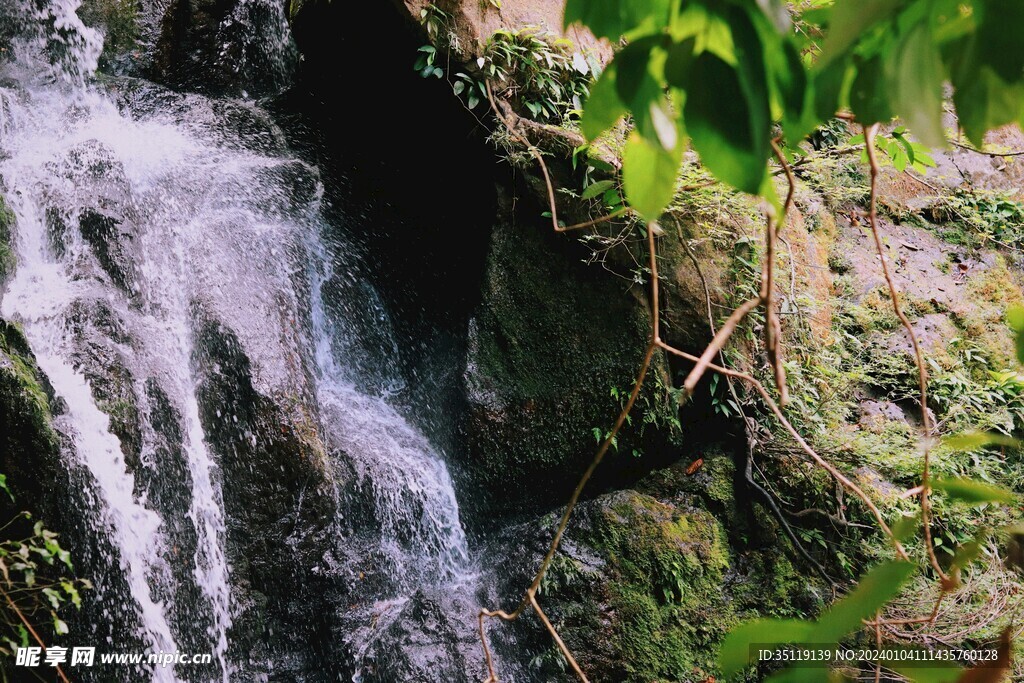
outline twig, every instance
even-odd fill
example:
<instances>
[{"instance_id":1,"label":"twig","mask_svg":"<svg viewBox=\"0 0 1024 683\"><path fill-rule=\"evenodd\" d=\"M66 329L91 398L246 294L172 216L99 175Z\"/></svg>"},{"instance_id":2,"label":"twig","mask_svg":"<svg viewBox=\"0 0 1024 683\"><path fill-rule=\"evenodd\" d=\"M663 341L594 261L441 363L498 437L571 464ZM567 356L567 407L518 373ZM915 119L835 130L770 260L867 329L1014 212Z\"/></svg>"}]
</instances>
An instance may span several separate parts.
<instances>
[{"instance_id":1,"label":"twig","mask_svg":"<svg viewBox=\"0 0 1024 683\"><path fill-rule=\"evenodd\" d=\"M951 143L955 146L962 149L976 153L994 158L1024 156L1024 151L1016 151L1001 153L982 150L972 146L964 144L951 139Z\"/></svg>"},{"instance_id":2,"label":"twig","mask_svg":"<svg viewBox=\"0 0 1024 683\"><path fill-rule=\"evenodd\" d=\"M756 491L760 493L767 506L774 514L796 550L828 583L835 587L835 583L820 564L812 557L799 540L788 521L786 520L772 495L753 478L752 470L754 449L756 439L751 419L741 412L739 416L743 421L747 439L745 478L748 484ZM708 323L711 334L715 334L715 326L709 285L698 260L677 226L677 236L687 255L694 266L703 287L707 311ZM742 404L731 377L726 377L726 383L737 409ZM726 366L724 354L719 352L719 361L722 366Z\"/></svg>"},{"instance_id":3,"label":"twig","mask_svg":"<svg viewBox=\"0 0 1024 683\"><path fill-rule=\"evenodd\" d=\"M491 84L489 80L484 83L490 105L495 115L514 138L524 145L539 164L547 190L551 215L552 225L555 232L565 232L589 227L611 219L625 213L628 209L621 209L608 216L593 220L564 227L559 224L557 206L554 188L548 168L541 153L531 141L517 131L513 123L501 112L493 95Z\"/></svg>"}]
</instances>

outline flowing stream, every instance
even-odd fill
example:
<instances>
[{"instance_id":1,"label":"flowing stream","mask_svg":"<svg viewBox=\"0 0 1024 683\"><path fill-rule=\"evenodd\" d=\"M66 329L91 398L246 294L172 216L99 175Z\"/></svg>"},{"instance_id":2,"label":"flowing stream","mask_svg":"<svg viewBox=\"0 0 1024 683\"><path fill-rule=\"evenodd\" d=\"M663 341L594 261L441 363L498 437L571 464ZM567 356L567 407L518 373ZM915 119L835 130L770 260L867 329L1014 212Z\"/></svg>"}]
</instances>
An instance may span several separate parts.
<instances>
[{"instance_id":1,"label":"flowing stream","mask_svg":"<svg viewBox=\"0 0 1024 683\"><path fill-rule=\"evenodd\" d=\"M1 293L0 315L22 324L40 366L67 408L57 423L73 444L67 456L89 473L82 499L113 551L103 561L123 576L127 595L117 595L117 586L97 586L102 601L125 604L134 616L133 634L150 652L196 650L213 654L214 666L199 672L178 667L121 668L113 681L240 681L231 653L236 599L228 548L223 473L201 411L197 317L212 317L238 337L256 369L261 393L313 397L317 439L351 459L356 488L369 502L377 547L374 555L389 581L377 604L399 604L418 588L466 582L471 568L453 485L442 454L389 402L389 395L402 387L387 358L394 350L386 312L369 283L346 269L345 245L325 244L318 171L292 156L270 119L251 103L177 94L129 78L114 86L90 84L101 45L100 36L77 21L75 0L25 4L28 28L16 46L17 59L0 70L0 187L15 215L16 274ZM247 59L270 61L275 78L286 78L294 52L279 38L261 50L244 50ZM280 29L284 15L261 13L262 2L244 0L224 30L242 30L253 15ZM339 306L336 291L329 306L325 293L338 282L346 282ZM55 67L40 54L57 44L61 55ZM353 317L371 321L375 333L367 339ZM174 453L185 464L169 476L169 460Z\"/></svg>"}]
</instances>

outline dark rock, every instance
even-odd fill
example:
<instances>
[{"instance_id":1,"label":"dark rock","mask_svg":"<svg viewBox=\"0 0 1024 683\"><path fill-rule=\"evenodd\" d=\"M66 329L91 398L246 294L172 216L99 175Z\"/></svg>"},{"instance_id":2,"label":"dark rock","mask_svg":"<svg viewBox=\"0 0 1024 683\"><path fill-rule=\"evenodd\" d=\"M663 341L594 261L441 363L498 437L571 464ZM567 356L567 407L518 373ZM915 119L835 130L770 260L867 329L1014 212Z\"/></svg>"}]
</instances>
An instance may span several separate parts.
<instances>
[{"instance_id":1,"label":"dark rock","mask_svg":"<svg viewBox=\"0 0 1024 683\"><path fill-rule=\"evenodd\" d=\"M100 266L114 284L131 296L135 292L137 285L137 258L135 242L138 236L138 216L131 188L123 167L110 150L97 140L89 140L70 149L62 162L55 162L54 174L67 180L67 185L54 188L46 214L49 237L56 243L58 253L67 251L67 227L70 221L77 221L83 239L91 248Z\"/></svg>"},{"instance_id":2,"label":"dark rock","mask_svg":"<svg viewBox=\"0 0 1024 683\"><path fill-rule=\"evenodd\" d=\"M142 449L142 430L139 407L132 367L133 340L125 322L108 301L99 298L89 299L82 298L74 302L67 310L66 323L74 343L71 359L90 383L90 387L98 407L110 416L110 428L120 441L129 471L134 472L138 467Z\"/></svg>"},{"instance_id":3,"label":"dark rock","mask_svg":"<svg viewBox=\"0 0 1024 683\"><path fill-rule=\"evenodd\" d=\"M113 642L142 651L143 645L138 638L139 618L128 590L117 553L104 534L96 532L105 526L96 511L81 499L96 496L96 483L75 458L72 444L64 435L60 400L37 364L26 339L18 327L0 318L0 473L4 474L12 496L0 495L0 519L6 524L22 511L30 511L32 518L5 527L4 538L25 538L36 519L58 534L62 547L70 552L77 576L90 579L96 589L82 592L82 610L65 610L62 616L71 628L65 642ZM86 671L80 677L86 683L100 683ZM20 680L16 671L7 671L9 680ZM11 659L0 664L6 670Z\"/></svg>"},{"instance_id":4,"label":"dark rock","mask_svg":"<svg viewBox=\"0 0 1024 683\"><path fill-rule=\"evenodd\" d=\"M631 489L598 497L579 506L572 517L560 549L538 591L538 601L587 676L593 681L643 683L656 680L699 681L717 675L716 652L723 636L737 621L765 613L804 615L821 609L825 592L819 590L818 582L794 568L775 542L759 549L730 546L722 523L708 511L694 505L698 500L685 492L663 500ZM548 633L530 613L512 624L494 620L487 632L507 673L528 680L565 681L574 680ZM491 576L499 588L488 607L511 607L518 601L540 563L558 518L553 514L536 521L513 528L489 547L496 568ZM725 472L724 489L709 495L728 498L723 504L732 505L730 474ZM718 487L696 482L691 488L708 492ZM651 481L656 489L667 482Z\"/></svg>"},{"instance_id":5,"label":"dark rock","mask_svg":"<svg viewBox=\"0 0 1024 683\"><path fill-rule=\"evenodd\" d=\"M332 491L340 485L321 445L290 420L273 401L260 394L253 384L251 364L234 334L217 323L206 319L199 327L194 361L200 370L199 405L206 439L220 466L227 532L227 559L231 567L232 593L238 611L229 635L231 660L242 663L245 678L272 672L278 680L289 680L288 674L318 672L306 681L334 681L340 661L323 655L330 650L331 611L311 609L312 604L335 604L343 601L344 582L337 572L340 536L336 532L337 504Z\"/></svg>"},{"instance_id":6,"label":"dark rock","mask_svg":"<svg viewBox=\"0 0 1024 683\"><path fill-rule=\"evenodd\" d=\"M907 417L899 406L889 401L864 400L859 403L860 416L858 422L862 428L879 433L889 421L907 422Z\"/></svg>"},{"instance_id":7,"label":"dark rock","mask_svg":"<svg viewBox=\"0 0 1024 683\"><path fill-rule=\"evenodd\" d=\"M480 304L470 325L466 367L463 379L468 408L463 424L470 466L491 493L496 506L511 506L524 499L540 499L566 491L581 472L596 450L595 432L609 429L635 380L649 335L649 318L642 304L629 295L627 286L600 268L580 263L587 253L577 242L544 227L508 214L512 207L504 207L493 232ZM661 420L675 414L676 405L654 389L661 366L659 353L639 405ZM658 441L622 434L619 450L628 454L634 446L656 451Z\"/></svg>"},{"instance_id":8,"label":"dark rock","mask_svg":"<svg viewBox=\"0 0 1024 683\"><path fill-rule=\"evenodd\" d=\"M463 615L450 613L437 599L429 597L420 590L391 613L374 617L389 621L388 625L377 632L361 662L360 680L366 683L390 683L394 681L442 681L454 683L476 680L467 669L467 663L458 647L460 636L456 627L457 621L465 621Z\"/></svg>"}]
</instances>

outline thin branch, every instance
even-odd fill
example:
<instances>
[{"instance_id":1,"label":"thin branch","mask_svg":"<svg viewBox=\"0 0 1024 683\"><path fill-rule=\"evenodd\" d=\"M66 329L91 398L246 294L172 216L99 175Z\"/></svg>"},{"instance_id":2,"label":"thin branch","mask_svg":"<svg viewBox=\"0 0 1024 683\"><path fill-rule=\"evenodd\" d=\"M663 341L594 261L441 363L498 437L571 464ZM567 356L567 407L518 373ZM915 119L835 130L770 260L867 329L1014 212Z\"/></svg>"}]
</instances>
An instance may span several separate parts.
<instances>
[{"instance_id":1,"label":"thin branch","mask_svg":"<svg viewBox=\"0 0 1024 683\"><path fill-rule=\"evenodd\" d=\"M964 144L954 140L949 141L956 147L972 152L994 158L1024 156L1024 151L1014 151L1001 153L983 150L969 145Z\"/></svg>"},{"instance_id":2,"label":"thin branch","mask_svg":"<svg viewBox=\"0 0 1024 683\"><path fill-rule=\"evenodd\" d=\"M922 351L912 324L903 311L900 302L900 295L891 273L878 226L877 207L877 187L880 170L874 145L879 125L864 126L865 143L870 167L870 201L868 219L891 299L894 312L909 335L918 372L920 409L924 439L923 444L923 468L920 501L925 544L931 565L945 586L949 579L938 562L933 544L931 528L929 493L930 455L932 432L931 416L927 404L927 386L928 382L927 369Z\"/></svg>"},{"instance_id":3,"label":"thin branch","mask_svg":"<svg viewBox=\"0 0 1024 683\"><path fill-rule=\"evenodd\" d=\"M542 610L533 593L529 595L532 606L544 625L550 633L564 656L580 680L584 683L589 683L588 679L581 669L576 661L556 630L548 619L546 615Z\"/></svg>"},{"instance_id":4,"label":"thin branch","mask_svg":"<svg viewBox=\"0 0 1024 683\"><path fill-rule=\"evenodd\" d=\"M0 593L5 599L10 607L17 615L24 626L38 644L45 650L47 647L30 622L7 592L0 586ZM55 665L55 670L63 683L71 683L59 665Z\"/></svg>"}]
</instances>

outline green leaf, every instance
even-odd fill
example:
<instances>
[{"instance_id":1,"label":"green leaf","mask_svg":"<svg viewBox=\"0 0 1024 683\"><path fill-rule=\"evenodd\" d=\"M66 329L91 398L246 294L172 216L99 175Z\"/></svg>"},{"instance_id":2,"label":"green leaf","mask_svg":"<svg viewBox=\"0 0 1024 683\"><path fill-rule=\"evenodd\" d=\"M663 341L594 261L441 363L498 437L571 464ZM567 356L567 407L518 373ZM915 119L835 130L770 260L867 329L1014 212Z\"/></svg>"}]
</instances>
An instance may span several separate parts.
<instances>
[{"instance_id":1,"label":"green leaf","mask_svg":"<svg viewBox=\"0 0 1024 683\"><path fill-rule=\"evenodd\" d=\"M947 76L927 17L903 36L897 46L889 51L885 63L886 86L895 114L901 117L924 144L933 147L945 146L946 142L942 121L943 87Z\"/></svg>"},{"instance_id":2,"label":"green leaf","mask_svg":"<svg viewBox=\"0 0 1024 683\"><path fill-rule=\"evenodd\" d=\"M664 76L667 83L675 88L686 90L689 84L690 70L694 61L695 38L691 36L683 41L675 43L669 48L664 67Z\"/></svg>"},{"instance_id":3,"label":"green leaf","mask_svg":"<svg viewBox=\"0 0 1024 683\"><path fill-rule=\"evenodd\" d=\"M960 545L955 552L952 562L952 566L958 569L964 569L981 555L982 546L979 541L969 541Z\"/></svg>"},{"instance_id":4,"label":"green leaf","mask_svg":"<svg viewBox=\"0 0 1024 683\"><path fill-rule=\"evenodd\" d=\"M854 590L832 605L819 621L814 633L815 642L837 642L845 635L860 628L862 619L870 618L894 597L917 568L913 563L901 561L890 561L878 565L862 577Z\"/></svg>"},{"instance_id":5,"label":"green leaf","mask_svg":"<svg viewBox=\"0 0 1024 683\"><path fill-rule=\"evenodd\" d=\"M824 69L854 45L868 28L892 15L902 5L902 0L841 0L833 6L829 22L829 29L822 47L822 54L817 62L818 69Z\"/></svg>"},{"instance_id":6,"label":"green leaf","mask_svg":"<svg viewBox=\"0 0 1024 683\"><path fill-rule=\"evenodd\" d=\"M825 68L812 73L814 113L819 121L827 120L833 117L837 111L847 106L848 91L855 73L850 64L844 61L837 61Z\"/></svg>"},{"instance_id":7,"label":"green leaf","mask_svg":"<svg viewBox=\"0 0 1024 683\"><path fill-rule=\"evenodd\" d=\"M595 198L610 188L614 187L616 181L610 180L603 180L591 184L585 189L581 195L582 199L586 200Z\"/></svg>"},{"instance_id":8,"label":"green leaf","mask_svg":"<svg viewBox=\"0 0 1024 683\"><path fill-rule=\"evenodd\" d=\"M684 110L686 126L704 165L721 180L745 192L756 194L760 189L766 173L766 161L770 148L767 137L769 125L766 102L750 103L735 69L716 55L705 52L696 59L691 69L690 85Z\"/></svg>"},{"instance_id":9,"label":"green leaf","mask_svg":"<svg viewBox=\"0 0 1024 683\"><path fill-rule=\"evenodd\" d=\"M1020 29L1024 24L1024 4L1018 0L985 0L985 3L974 3L975 7L983 11L983 17L977 33L977 52L980 63L989 65L1003 80L1012 85L1020 82L1024 76L1024 41L1021 40Z\"/></svg>"},{"instance_id":10,"label":"green leaf","mask_svg":"<svg viewBox=\"0 0 1024 683\"><path fill-rule=\"evenodd\" d=\"M667 25L669 16L670 0L567 0L562 24L566 28L577 21L588 27L595 36L616 41L622 36L634 32L640 27L649 32L658 31Z\"/></svg>"},{"instance_id":11,"label":"green leaf","mask_svg":"<svg viewBox=\"0 0 1024 683\"><path fill-rule=\"evenodd\" d=\"M920 526L920 514L909 515L905 514L899 517L891 526L892 533L895 539L902 542L908 539Z\"/></svg>"},{"instance_id":12,"label":"green leaf","mask_svg":"<svg viewBox=\"0 0 1024 683\"><path fill-rule=\"evenodd\" d=\"M762 619L744 623L732 629L723 641L719 651L718 662L725 678L733 677L754 662L751 651L751 645L755 644L776 645L806 643L813 633L813 623L808 621L773 619Z\"/></svg>"},{"instance_id":13,"label":"green leaf","mask_svg":"<svg viewBox=\"0 0 1024 683\"><path fill-rule=\"evenodd\" d=\"M857 72L850 89L850 106L860 122L867 124L872 124L878 122L887 122L892 119L894 114L890 105L890 94L887 90L883 70L883 65L880 57L874 57L858 65Z\"/></svg>"},{"instance_id":14,"label":"green leaf","mask_svg":"<svg viewBox=\"0 0 1024 683\"><path fill-rule=\"evenodd\" d=\"M781 110L780 118L789 144L795 147L818 122L810 119L806 115L811 108L809 104L809 84L806 71L795 46L791 41L786 40L781 42L781 49L767 51L769 70L773 77L773 84Z\"/></svg>"},{"instance_id":15,"label":"green leaf","mask_svg":"<svg viewBox=\"0 0 1024 683\"><path fill-rule=\"evenodd\" d=\"M7 476L4 474L0 474L0 489L7 493L11 500L14 501L14 497L11 491L9 490L7 482Z\"/></svg>"},{"instance_id":16,"label":"green leaf","mask_svg":"<svg viewBox=\"0 0 1024 683\"><path fill-rule=\"evenodd\" d=\"M659 141L668 151L675 147L676 137L667 133L674 130L673 120L664 91L664 66L667 56L660 37L655 36L640 40L626 47L616 58L617 67L616 89L619 99L633 115L636 129L647 138Z\"/></svg>"},{"instance_id":17,"label":"green leaf","mask_svg":"<svg viewBox=\"0 0 1024 683\"><path fill-rule=\"evenodd\" d=\"M1024 307L1015 306L1008 309L1006 314L1008 323L1014 332L1016 355L1019 363L1024 364Z\"/></svg>"},{"instance_id":18,"label":"green leaf","mask_svg":"<svg viewBox=\"0 0 1024 683\"><path fill-rule=\"evenodd\" d=\"M1016 447L1020 445L1020 441L1002 434L991 432L972 431L943 437L942 443L951 449L958 451L976 451L989 446L997 446Z\"/></svg>"},{"instance_id":19,"label":"green leaf","mask_svg":"<svg viewBox=\"0 0 1024 683\"><path fill-rule=\"evenodd\" d=\"M1013 492L998 486L965 478L936 478L931 483L932 489L943 492L954 500L969 504L999 503L1010 504L1016 502L1016 496Z\"/></svg>"},{"instance_id":20,"label":"green leaf","mask_svg":"<svg viewBox=\"0 0 1024 683\"><path fill-rule=\"evenodd\" d=\"M60 581L61 586L65 592L70 598L73 605L77 608L81 608L81 598L79 592L71 581L65 580Z\"/></svg>"},{"instance_id":21,"label":"green leaf","mask_svg":"<svg viewBox=\"0 0 1024 683\"><path fill-rule=\"evenodd\" d=\"M648 221L657 220L674 195L677 175L682 161L682 156L685 146L680 139L674 150L667 150L659 143L641 135L638 131L632 131L626 143L623 154L623 184L627 201L643 217Z\"/></svg>"},{"instance_id":22,"label":"green leaf","mask_svg":"<svg viewBox=\"0 0 1024 683\"><path fill-rule=\"evenodd\" d=\"M62 599L59 593L51 588L43 588L42 592L46 597L53 609L59 609Z\"/></svg>"},{"instance_id":23,"label":"green leaf","mask_svg":"<svg viewBox=\"0 0 1024 683\"><path fill-rule=\"evenodd\" d=\"M55 614L53 614L53 622L54 630L57 635L66 635L68 632L68 628L67 624L63 621Z\"/></svg>"},{"instance_id":24,"label":"green leaf","mask_svg":"<svg viewBox=\"0 0 1024 683\"><path fill-rule=\"evenodd\" d=\"M627 109L618 95L616 83L617 73L617 64L614 59L605 69L590 90L590 94L586 101L581 122L581 129L587 140L592 141L614 125L627 113Z\"/></svg>"}]
</instances>

